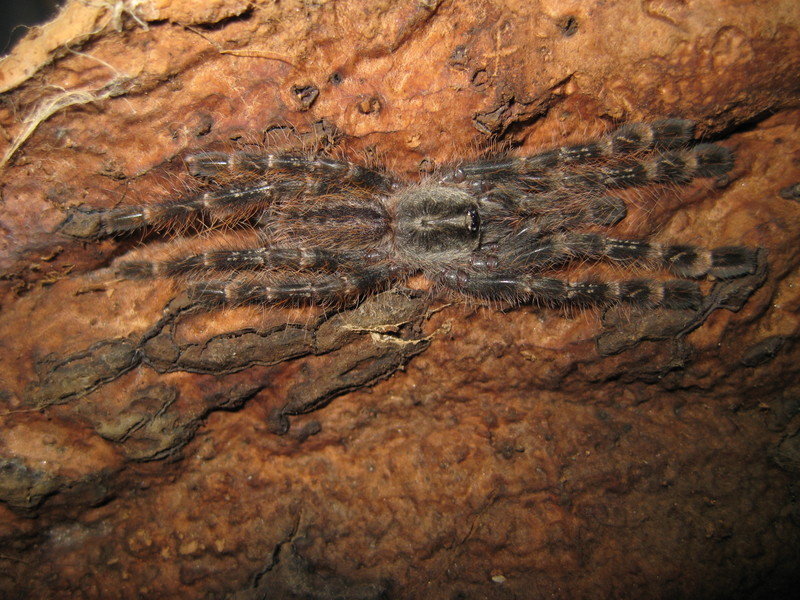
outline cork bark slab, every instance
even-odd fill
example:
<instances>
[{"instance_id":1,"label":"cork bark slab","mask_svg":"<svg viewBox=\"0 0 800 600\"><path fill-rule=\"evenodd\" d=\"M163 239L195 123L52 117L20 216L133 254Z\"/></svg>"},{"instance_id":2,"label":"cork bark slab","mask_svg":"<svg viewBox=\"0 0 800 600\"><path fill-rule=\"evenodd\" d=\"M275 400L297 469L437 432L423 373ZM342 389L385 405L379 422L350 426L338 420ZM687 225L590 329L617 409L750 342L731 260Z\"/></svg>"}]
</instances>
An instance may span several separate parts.
<instances>
[{"instance_id":1,"label":"cork bark slab","mask_svg":"<svg viewBox=\"0 0 800 600\"><path fill-rule=\"evenodd\" d=\"M70 1L53 23L30 33L1 65L0 272L0 589L5 597L433 598L775 597L799 584L797 481L800 464L798 361L798 237L800 17L792 0L761 7L726 1L615 3L595 2L268 2L163 0L90 4ZM57 232L68 210L147 203L174 196L191 186L182 158L195 150L294 145L379 164L411 179L455 159L502 147L520 155L604 132L615 123L665 117L695 118L699 135L733 149L737 164L726 185L642 193L618 234L715 246L738 244L764 248L762 270L743 281L703 284L708 302L701 316L589 311L572 315L523 307L507 311L455 303L394 289L347 311L231 309L207 314L185 310L178 285L118 280L111 266L115 258L141 247L140 237L79 242Z\"/></svg>"}]
</instances>

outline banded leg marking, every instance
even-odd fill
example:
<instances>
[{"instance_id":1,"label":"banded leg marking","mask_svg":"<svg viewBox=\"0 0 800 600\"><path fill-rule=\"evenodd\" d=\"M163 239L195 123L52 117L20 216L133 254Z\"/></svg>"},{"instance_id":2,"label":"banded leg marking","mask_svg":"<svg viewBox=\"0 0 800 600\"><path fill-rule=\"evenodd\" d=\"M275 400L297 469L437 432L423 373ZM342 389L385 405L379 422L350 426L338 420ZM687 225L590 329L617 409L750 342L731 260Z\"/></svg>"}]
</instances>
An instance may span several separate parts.
<instances>
[{"instance_id":1,"label":"banded leg marking","mask_svg":"<svg viewBox=\"0 0 800 600\"><path fill-rule=\"evenodd\" d=\"M729 279L751 274L755 271L757 261L754 249L740 246L728 246L710 249L689 245L666 245L645 241L617 239L597 234L560 234L544 237L534 235L519 235L504 243L507 251L497 256L492 264L515 265L523 269L545 269L559 267L573 260L605 260L625 264L634 264L653 269L664 269L678 276L688 278L698 278L709 276L719 279ZM478 259L471 262L476 269L491 268L490 264L485 256L478 255Z\"/></svg>"},{"instance_id":2,"label":"banded leg marking","mask_svg":"<svg viewBox=\"0 0 800 600\"><path fill-rule=\"evenodd\" d=\"M368 253L359 251L333 251L320 248L280 248L265 247L260 248L210 251L172 260L156 261L128 261L121 263L119 270L120 276L130 279L138 279L160 277L175 277L208 272L235 272L269 270L283 268L302 270L317 270L331 272L342 267L350 267L368 258Z\"/></svg>"},{"instance_id":3,"label":"banded leg marking","mask_svg":"<svg viewBox=\"0 0 800 600\"><path fill-rule=\"evenodd\" d=\"M530 193L556 193L562 190L580 191L604 189L620 189L658 184L686 184L697 178L720 177L733 168L733 154L726 148L712 144L701 144L685 150L672 150L642 158L632 158L607 165L562 165L557 160L553 166L535 164L534 157L482 161L461 166L457 171L466 173L461 179L469 182L478 188L484 184L517 186Z\"/></svg>"},{"instance_id":4,"label":"banded leg marking","mask_svg":"<svg viewBox=\"0 0 800 600\"><path fill-rule=\"evenodd\" d=\"M208 281L195 283L189 286L188 293L191 299L208 307L244 305L267 305L291 302L327 305L343 304L355 301L367 294L389 286L402 272L398 269L387 266L375 266L357 272L309 277L298 276L294 278L287 277L270 282L246 281L241 280L227 281Z\"/></svg>"},{"instance_id":5,"label":"banded leg marking","mask_svg":"<svg viewBox=\"0 0 800 600\"><path fill-rule=\"evenodd\" d=\"M469 273L454 270L443 273L441 280L445 286L456 291L486 300L496 300L540 304L548 306L595 306L623 304L645 308L659 307L684 310L699 308L703 296L696 282L682 280L659 281L643 279L613 282L584 281L570 282L550 277L522 276L506 273Z\"/></svg>"},{"instance_id":6,"label":"banded leg marking","mask_svg":"<svg viewBox=\"0 0 800 600\"><path fill-rule=\"evenodd\" d=\"M624 155L658 150L678 148L687 144L692 140L695 122L681 119L667 119L650 123L634 123L624 125L596 141L562 147L530 156L518 158L514 157L474 161L447 170L442 181L455 183L480 181L487 182L518 179L523 179L526 173L530 175L561 169L570 165L617 157Z\"/></svg>"},{"instance_id":7,"label":"banded leg marking","mask_svg":"<svg viewBox=\"0 0 800 600\"><path fill-rule=\"evenodd\" d=\"M376 170L352 163L327 157L307 156L287 153L277 154L264 154L244 152L225 153L221 152L207 152L189 156L186 160L189 171L193 176L201 178L211 178L221 175L233 176L250 174L263 176L276 175L282 178L308 182L312 185L320 185L325 188L322 192L327 193L347 186L379 193L388 193L393 189L394 183L392 179Z\"/></svg>"}]
</instances>

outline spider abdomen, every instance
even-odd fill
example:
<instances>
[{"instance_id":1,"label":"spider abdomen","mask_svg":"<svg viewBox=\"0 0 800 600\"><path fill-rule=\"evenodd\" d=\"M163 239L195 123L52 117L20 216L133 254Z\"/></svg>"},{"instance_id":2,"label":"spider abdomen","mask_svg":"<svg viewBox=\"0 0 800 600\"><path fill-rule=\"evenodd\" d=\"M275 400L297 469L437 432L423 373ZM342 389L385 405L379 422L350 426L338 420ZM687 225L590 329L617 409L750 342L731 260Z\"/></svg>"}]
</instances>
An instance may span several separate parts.
<instances>
[{"instance_id":1,"label":"spider abdomen","mask_svg":"<svg viewBox=\"0 0 800 600\"><path fill-rule=\"evenodd\" d=\"M347 248L371 248L379 244L390 233L390 217L383 203L376 199L363 199L336 195L313 200L309 199L297 200L280 204L265 212L259 223L268 239L277 240L288 245L301 243L306 246L313 245L322 247Z\"/></svg>"}]
</instances>

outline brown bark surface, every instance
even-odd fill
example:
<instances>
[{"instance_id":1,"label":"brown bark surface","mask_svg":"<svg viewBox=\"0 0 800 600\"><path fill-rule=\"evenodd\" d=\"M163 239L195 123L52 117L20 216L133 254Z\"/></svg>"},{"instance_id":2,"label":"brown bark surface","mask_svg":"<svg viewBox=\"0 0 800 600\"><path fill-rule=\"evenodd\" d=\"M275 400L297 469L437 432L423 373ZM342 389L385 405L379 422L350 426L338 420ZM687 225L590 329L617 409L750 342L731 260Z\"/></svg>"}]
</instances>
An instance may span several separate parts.
<instances>
[{"instance_id":1,"label":"brown bark surface","mask_svg":"<svg viewBox=\"0 0 800 600\"><path fill-rule=\"evenodd\" d=\"M799 586L800 380L798 376L800 198L800 16L795 0L774 1L769 8L729 1L645 2L299 2L153 0L140 2L68 3L55 22L30 34L0 66L1 199L0 224L0 595L5 597L412 598L776 598ZM738 244L764 248L760 273L734 282L704 282L707 301L702 314L554 311L470 306L395 289L335 315L312 309L231 309L208 313L187 310L178 284L117 279L112 261L128 252L159 253L159 239L136 236L87 242L66 237L59 228L70 210L157 202L192 186L181 159L196 150L291 145L381 164L411 179L446 162L498 147L522 154L602 133L616 123L672 116L698 120L697 135L734 149L737 164L726 183L640 192L616 234L715 246Z\"/></svg>"}]
</instances>

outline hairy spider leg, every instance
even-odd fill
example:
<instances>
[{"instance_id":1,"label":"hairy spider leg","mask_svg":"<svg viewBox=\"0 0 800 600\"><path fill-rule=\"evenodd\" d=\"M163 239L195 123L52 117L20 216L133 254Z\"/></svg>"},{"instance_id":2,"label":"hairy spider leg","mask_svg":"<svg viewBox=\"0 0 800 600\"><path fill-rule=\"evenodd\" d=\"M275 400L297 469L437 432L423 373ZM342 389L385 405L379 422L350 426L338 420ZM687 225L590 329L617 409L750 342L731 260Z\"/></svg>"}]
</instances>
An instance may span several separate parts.
<instances>
[{"instance_id":1,"label":"hairy spider leg","mask_svg":"<svg viewBox=\"0 0 800 600\"><path fill-rule=\"evenodd\" d=\"M709 144L702 144L690 149L674 151L642 158L632 158L610 165L598 165L591 169L585 168L506 173L509 179L497 181L498 186L481 196L481 202L488 215L504 211L515 220L518 228L537 232L541 234L587 225L611 226L621 221L628 214L624 201L614 196L598 193L599 190L641 187L652 184L686 184L695 178L720 176L730 171L733 165L733 154L726 148ZM524 159L505 159L510 164Z\"/></svg>"},{"instance_id":2,"label":"hairy spider leg","mask_svg":"<svg viewBox=\"0 0 800 600\"><path fill-rule=\"evenodd\" d=\"M178 258L156 261L125 261L120 264L119 275L128 279L138 279L160 277L177 277L191 275L199 276L206 272L235 272L284 269L331 272L343 269L352 269L370 258L370 253L363 251L330 250L314 247L300 248L274 247L262 247L211 251Z\"/></svg>"},{"instance_id":3,"label":"hairy spider leg","mask_svg":"<svg viewBox=\"0 0 800 600\"><path fill-rule=\"evenodd\" d=\"M288 276L266 282L254 280L208 281L193 283L188 288L189 298L207 307L246 305L267 305L291 303L327 305L339 306L354 303L371 293L388 288L395 280L408 273L400 267L386 264L377 264L347 273L343 273L315 276L304 275Z\"/></svg>"},{"instance_id":4,"label":"hairy spider leg","mask_svg":"<svg viewBox=\"0 0 800 600\"><path fill-rule=\"evenodd\" d=\"M520 157L507 159L510 164L495 176L493 181L489 180L489 184L515 185L525 192L540 193L567 191L577 193L607 189L621 189L659 184L686 184L696 178L717 177L729 172L733 166L733 156L729 149L711 144L702 144L689 149L670 151L641 158L632 157L607 165L594 165L590 168L583 166L574 169L528 168ZM482 180L481 185L487 185L487 180Z\"/></svg>"},{"instance_id":5,"label":"hairy spider leg","mask_svg":"<svg viewBox=\"0 0 800 600\"><path fill-rule=\"evenodd\" d=\"M645 279L611 282L604 282L589 280L570 282L561 279L505 272L468 273L462 270L446 270L438 280L449 289L485 300L495 300L536 304L554 307L561 306L585 307L622 304L645 308L659 307L682 310L699 308L702 298L699 286L694 281L680 280L658 281Z\"/></svg>"},{"instance_id":6,"label":"hairy spider leg","mask_svg":"<svg viewBox=\"0 0 800 600\"><path fill-rule=\"evenodd\" d=\"M751 274L755 271L757 259L755 251L747 247L731 246L710 249L689 245L672 245L636 240L623 240L592 233L571 234L561 233L543 237L535 233L529 234L524 231L511 236L500 245L503 249L502 253L494 256L494 263L506 268L510 265L529 270L541 270L558 267L575 260L608 261L625 264L635 264L652 269L664 269L680 277L691 278L712 277L718 279L728 279ZM487 268L489 258L479 256L479 260L473 258L472 265L477 268Z\"/></svg>"},{"instance_id":7,"label":"hairy spider leg","mask_svg":"<svg viewBox=\"0 0 800 600\"><path fill-rule=\"evenodd\" d=\"M557 170L572 164L605 160L621 156L659 150L679 148L689 143L692 139L695 123L689 120L677 119L667 119L650 123L634 123L624 125L597 140L581 144L565 146L533 155L529 157L487 159L469 162L445 169L442 182L447 183L504 181L527 172L533 172Z\"/></svg>"},{"instance_id":8,"label":"hairy spider leg","mask_svg":"<svg viewBox=\"0 0 800 600\"><path fill-rule=\"evenodd\" d=\"M375 249L389 232L389 217L383 204L375 198L363 200L346 196L329 196L316 201L298 199L282 202L263 211L258 222L261 238L270 243L261 247L228 248L157 261L139 260L122 262L118 270L122 276L131 278L168 277L226 271L235 272L280 269L333 271L353 269L367 261L375 262L383 255Z\"/></svg>"},{"instance_id":9,"label":"hairy spider leg","mask_svg":"<svg viewBox=\"0 0 800 600\"><path fill-rule=\"evenodd\" d=\"M203 192L192 198L171 201L167 200L153 205L129 206L106 210L73 210L60 228L61 232L79 238L97 238L127 233L145 228L170 229L205 220L214 223L220 222L233 224L249 220L280 199L348 193L356 189L361 195L389 193L397 185L392 179L375 170L351 163L324 157L313 157L290 154L270 154L209 152L189 156L186 160L189 171L194 177L206 179L218 177L226 184L222 188Z\"/></svg>"},{"instance_id":10,"label":"hairy spider leg","mask_svg":"<svg viewBox=\"0 0 800 600\"><path fill-rule=\"evenodd\" d=\"M218 221L233 223L249 219L277 200L288 195L313 194L314 190L303 182L288 180L269 181L262 180L217 190L210 190L188 199L162 202L150 205L128 206L107 210L73 210L60 228L61 233L80 238L98 238L127 233L149 227L157 229L173 229L178 225L185 226L194 222L201 222L204 217L213 223Z\"/></svg>"},{"instance_id":11,"label":"hairy spider leg","mask_svg":"<svg viewBox=\"0 0 800 600\"><path fill-rule=\"evenodd\" d=\"M328 190L319 190L323 193L336 193L344 187L352 187L370 193L390 193L396 185L392 178L376 170L353 163L322 156L312 156L288 153L276 154L265 154L245 152L206 152L190 156L186 159L188 170L193 176L201 178L213 178L221 176L237 177L269 174L279 172L294 179L305 178L308 183L330 186Z\"/></svg>"},{"instance_id":12,"label":"hairy spider leg","mask_svg":"<svg viewBox=\"0 0 800 600\"><path fill-rule=\"evenodd\" d=\"M589 196L564 193L534 194L520 194L504 188L493 191L481 198L480 203L481 213L484 218L486 227L492 237L491 230L507 231L509 225L517 231L537 232L542 235L584 226L593 226L610 227L622 221L627 215L627 208L622 198L611 196Z\"/></svg>"}]
</instances>

